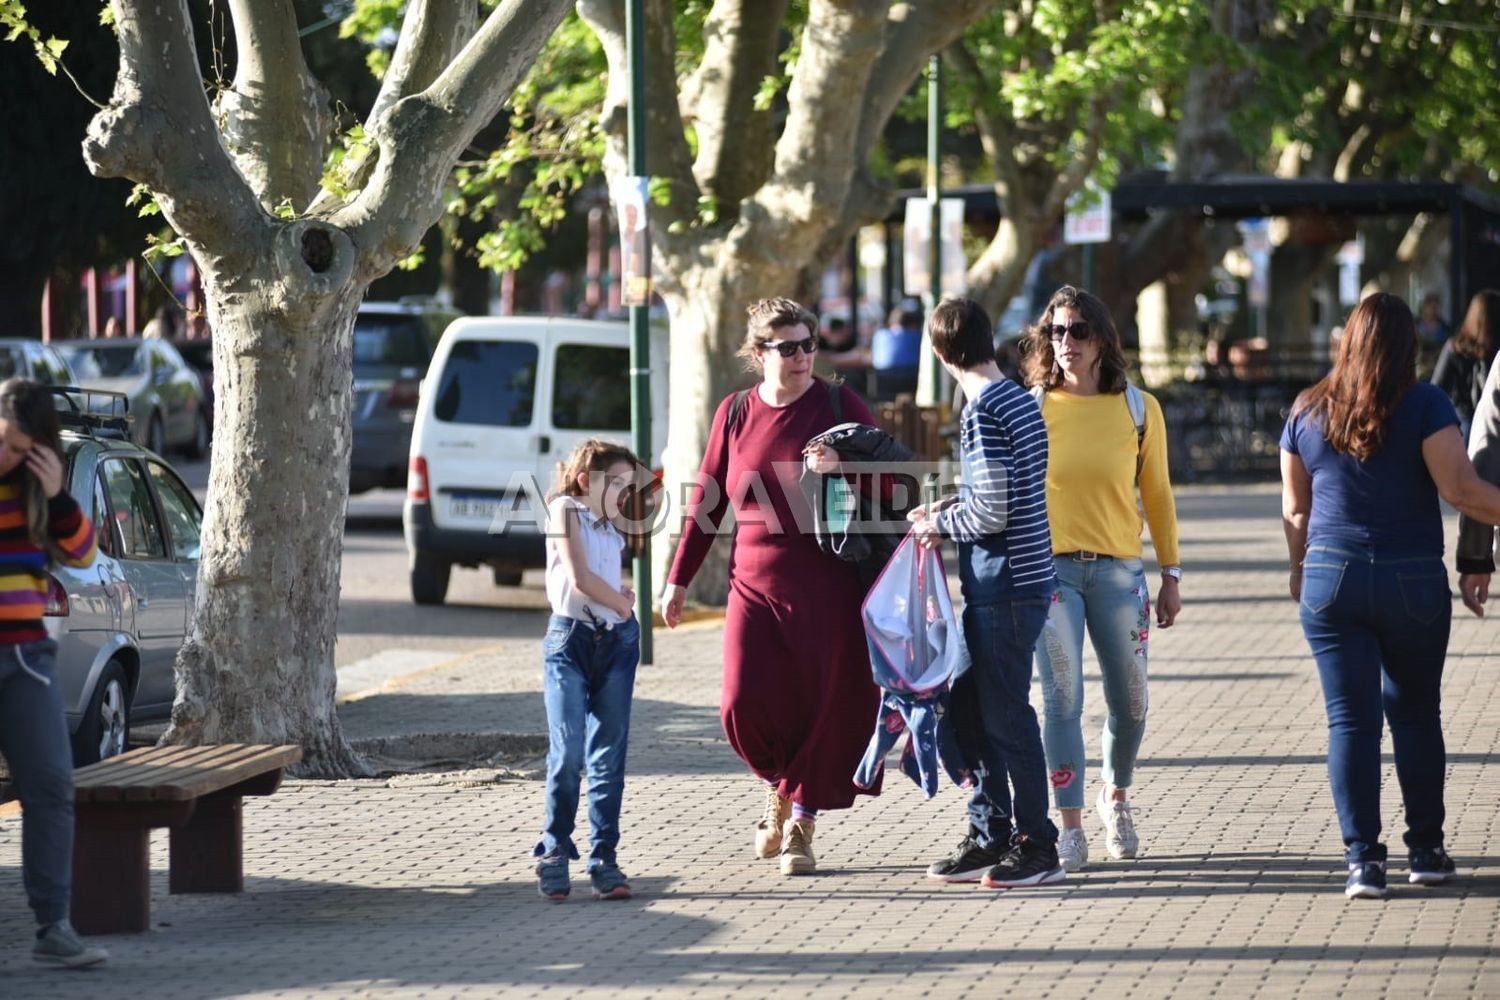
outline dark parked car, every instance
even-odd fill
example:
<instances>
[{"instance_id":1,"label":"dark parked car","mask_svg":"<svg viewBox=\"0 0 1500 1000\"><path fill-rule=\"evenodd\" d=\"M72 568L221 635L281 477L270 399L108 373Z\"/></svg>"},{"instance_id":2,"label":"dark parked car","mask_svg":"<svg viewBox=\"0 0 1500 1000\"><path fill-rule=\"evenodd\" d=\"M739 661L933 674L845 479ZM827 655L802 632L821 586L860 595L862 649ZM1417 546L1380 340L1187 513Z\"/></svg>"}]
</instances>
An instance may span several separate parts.
<instances>
[{"instance_id":1,"label":"dark parked car","mask_svg":"<svg viewBox=\"0 0 1500 1000\"><path fill-rule=\"evenodd\" d=\"M203 405L210 431L213 425L215 401L212 341L210 337L190 340L173 340L172 344L189 366L199 377L203 392Z\"/></svg>"},{"instance_id":2,"label":"dark parked car","mask_svg":"<svg viewBox=\"0 0 1500 1000\"><path fill-rule=\"evenodd\" d=\"M419 389L441 334L458 313L428 301L404 301L398 302L364 302L358 311L353 334L353 417L350 492L357 493L376 488L401 488L406 485L412 427L416 412Z\"/></svg>"},{"instance_id":3,"label":"dark parked car","mask_svg":"<svg viewBox=\"0 0 1500 1000\"><path fill-rule=\"evenodd\" d=\"M191 624L197 580L202 512L192 493L164 458L129 441L125 420L65 411L63 439L67 487L96 525L99 550L94 564L84 570L60 565L51 568L53 584L44 623L59 645L57 668L76 762L81 765L123 752L132 723L168 718L175 693L174 661Z\"/></svg>"}]
</instances>

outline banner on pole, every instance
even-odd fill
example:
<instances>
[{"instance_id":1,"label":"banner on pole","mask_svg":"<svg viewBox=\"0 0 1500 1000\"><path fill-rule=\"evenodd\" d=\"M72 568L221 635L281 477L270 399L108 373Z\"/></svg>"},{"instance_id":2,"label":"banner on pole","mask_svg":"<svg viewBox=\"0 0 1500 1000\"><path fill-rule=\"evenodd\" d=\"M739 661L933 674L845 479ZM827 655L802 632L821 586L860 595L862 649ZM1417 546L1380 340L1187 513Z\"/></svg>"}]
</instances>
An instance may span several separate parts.
<instances>
[{"instance_id":1,"label":"banner on pole","mask_svg":"<svg viewBox=\"0 0 1500 1000\"><path fill-rule=\"evenodd\" d=\"M914 198L906 200L902 247L902 286L906 296L925 295L931 291L930 271L931 201L925 198ZM964 295L967 291L967 263L963 245L964 219L964 203L962 198L941 198L940 203L941 262L940 295Z\"/></svg>"},{"instance_id":2,"label":"banner on pole","mask_svg":"<svg viewBox=\"0 0 1500 1000\"><path fill-rule=\"evenodd\" d=\"M648 177L626 177L617 184L613 196L617 213L621 247L620 260L621 304L625 306L649 305L652 289L650 251Z\"/></svg>"}]
</instances>

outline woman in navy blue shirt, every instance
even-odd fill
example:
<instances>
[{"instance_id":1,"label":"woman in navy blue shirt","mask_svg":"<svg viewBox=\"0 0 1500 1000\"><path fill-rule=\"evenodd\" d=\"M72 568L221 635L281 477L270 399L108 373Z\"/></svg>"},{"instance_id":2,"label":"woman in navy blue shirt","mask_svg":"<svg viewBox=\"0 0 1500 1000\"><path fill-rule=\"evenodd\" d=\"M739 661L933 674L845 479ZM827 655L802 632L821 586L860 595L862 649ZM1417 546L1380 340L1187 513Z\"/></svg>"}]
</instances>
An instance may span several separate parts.
<instances>
[{"instance_id":1,"label":"woman in navy blue shirt","mask_svg":"<svg viewBox=\"0 0 1500 1000\"><path fill-rule=\"evenodd\" d=\"M1282 436L1283 519L1291 565L1290 596L1299 601L1301 622L1319 670L1329 723L1328 769L1350 871L1345 893L1350 898L1385 897L1387 846L1381 841L1380 788L1382 713L1389 723L1406 816L1410 883L1437 884L1452 876L1455 866L1443 848L1445 753L1440 714L1440 684L1451 624L1451 593L1443 560L1443 528L1439 497L1476 519L1500 524L1500 490L1478 478L1465 452L1454 407L1439 388L1416 380L1417 342L1413 317L1404 300L1376 293L1357 305L1346 326L1333 372L1299 396Z\"/></svg>"}]
</instances>

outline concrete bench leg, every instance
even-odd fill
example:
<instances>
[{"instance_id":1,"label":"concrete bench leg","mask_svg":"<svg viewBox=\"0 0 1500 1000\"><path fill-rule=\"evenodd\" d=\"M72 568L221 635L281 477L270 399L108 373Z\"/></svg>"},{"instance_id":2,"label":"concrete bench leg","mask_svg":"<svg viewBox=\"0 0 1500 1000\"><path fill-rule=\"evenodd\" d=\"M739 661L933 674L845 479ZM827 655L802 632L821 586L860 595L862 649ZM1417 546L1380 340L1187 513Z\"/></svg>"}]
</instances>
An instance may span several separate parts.
<instances>
[{"instance_id":1,"label":"concrete bench leg","mask_svg":"<svg viewBox=\"0 0 1500 1000\"><path fill-rule=\"evenodd\" d=\"M81 934L138 933L148 930L150 922L149 827L117 828L93 826L81 821L76 828L73 866L72 923Z\"/></svg>"},{"instance_id":2,"label":"concrete bench leg","mask_svg":"<svg viewBox=\"0 0 1500 1000\"><path fill-rule=\"evenodd\" d=\"M239 793L224 792L201 798L188 822L170 829L169 893L237 893L243 891L242 848L243 844L242 801Z\"/></svg>"}]
</instances>

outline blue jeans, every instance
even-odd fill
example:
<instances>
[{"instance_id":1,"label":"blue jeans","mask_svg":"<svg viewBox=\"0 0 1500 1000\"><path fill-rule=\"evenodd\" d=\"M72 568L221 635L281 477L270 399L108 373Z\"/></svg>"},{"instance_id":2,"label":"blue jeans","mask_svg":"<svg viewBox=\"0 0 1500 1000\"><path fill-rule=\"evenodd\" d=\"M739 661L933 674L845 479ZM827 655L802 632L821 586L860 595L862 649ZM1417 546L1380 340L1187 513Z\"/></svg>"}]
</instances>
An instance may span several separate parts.
<instances>
[{"instance_id":1,"label":"blue jeans","mask_svg":"<svg viewBox=\"0 0 1500 1000\"><path fill-rule=\"evenodd\" d=\"M979 605L967 604L963 612L964 633L973 666L955 684L951 700L959 741L975 773L975 785L968 807L971 834L982 846L1007 846L1013 833L1047 845L1057 842L1057 830L1048 817L1046 764L1037 718L1029 699L1032 652L1046 619L1050 596L1038 595Z\"/></svg>"},{"instance_id":2,"label":"blue jeans","mask_svg":"<svg viewBox=\"0 0 1500 1000\"><path fill-rule=\"evenodd\" d=\"M45 926L68 918L70 908L74 822L73 760L55 663L57 644L51 638L19 645L0 645L0 754L4 754L22 804L22 881L38 923Z\"/></svg>"},{"instance_id":3,"label":"blue jeans","mask_svg":"<svg viewBox=\"0 0 1500 1000\"><path fill-rule=\"evenodd\" d=\"M1084 808L1085 747L1081 721L1084 696L1082 656L1085 625L1099 662L1108 714L1102 736L1103 780L1115 788L1130 788L1148 711L1147 660L1151 600L1140 559L1100 558L1089 562L1065 556L1054 561L1060 585L1036 648L1036 662L1044 699L1044 740L1048 769L1058 809Z\"/></svg>"},{"instance_id":4,"label":"blue jeans","mask_svg":"<svg viewBox=\"0 0 1500 1000\"><path fill-rule=\"evenodd\" d=\"M587 768L591 840L590 869L601 863L615 863L632 697L640 644L639 624L634 618L611 629L594 629L579 620L553 614L544 641L544 701L548 718L549 738L544 833L533 854L540 856L561 849L572 859L580 857L573 841L582 772Z\"/></svg>"},{"instance_id":5,"label":"blue jeans","mask_svg":"<svg viewBox=\"0 0 1500 1000\"><path fill-rule=\"evenodd\" d=\"M1446 570L1439 556L1391 557L1360 545L1316 542L1308 547L1304 561L1300 617L1322 681L1329 726L1328 770L1349 863L1385 861L1388 849L1381 841L1380 803L1382 711L1390 726L1397 774L1406 813L1405 843L1410 849L1443 846L1445 758L1440 712L1440 684L1450 632L1452 605Z\"/></svg>"}]
</instances>

